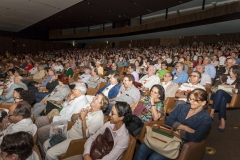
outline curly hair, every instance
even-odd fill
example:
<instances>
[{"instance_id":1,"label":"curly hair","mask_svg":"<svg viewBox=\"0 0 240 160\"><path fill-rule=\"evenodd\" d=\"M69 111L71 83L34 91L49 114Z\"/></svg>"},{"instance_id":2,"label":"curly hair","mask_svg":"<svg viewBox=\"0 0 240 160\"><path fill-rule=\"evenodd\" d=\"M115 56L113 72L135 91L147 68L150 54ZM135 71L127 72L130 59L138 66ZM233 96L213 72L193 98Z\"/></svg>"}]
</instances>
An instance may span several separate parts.
<instances>
[{"instance_id":1,"label":"curly hair","mask_svg":"<svg viewBox=\"0 0 240 160\"><path fill-rule=\"evenodd\" d=\"M0 146L2 152L6 152L8 157L14 154L18 155L18 160L25 160L31 155L33 151L32 150L34 146L33 136L26 132L21 131L11 134L5 135L3 138L3 140Z\"/></svg>"},{"instance_id":2,"label":"curly hair","mask_svg":"<svg viewBox=\"0 0 240 160\"><path fill-rule=\"evenodd\" d=\"M152 91L152 90L154 87L158 89L158 94L160 95L159 99L163 102L165 98L165 92L164 88L160 85L158 84L156 84L152 86L150 90L151 93Z\"/></svg>"},{"instance_id":3,"label":"curly hair","mask_svg":"<svg viewBox=\"0 0 240 160\"><path fill-rule=\"evenodd\" d=\"M29 104L32 105L35 101L36 97L34 93L35 92L33 92L29 90L25 90L22 88L15 88L14 91L15 91L19 94L19 98L23 101L25 101Z\"/></svg>"},{"instance_id":4,"label":"curly hair","mask_svg":"<svg viewBox=\"0 0 240 160\"><path fill-rule=\"evenodd\" d=\"M115 105L115 107L119 117L120 117L124 116L123 123L129 123L132 119L132 110L129 104L125 102L123 102L117 101Z\"/></svg>"}]
</instances>

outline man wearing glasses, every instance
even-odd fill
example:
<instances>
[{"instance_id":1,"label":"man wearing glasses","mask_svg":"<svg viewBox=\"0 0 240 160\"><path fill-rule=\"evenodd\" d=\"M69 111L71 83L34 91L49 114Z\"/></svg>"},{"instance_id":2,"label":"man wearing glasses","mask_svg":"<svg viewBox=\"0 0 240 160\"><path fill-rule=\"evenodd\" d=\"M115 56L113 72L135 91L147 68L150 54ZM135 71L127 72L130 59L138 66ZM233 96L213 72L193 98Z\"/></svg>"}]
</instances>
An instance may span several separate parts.
<instances>
[{"instance_id":1,"label":"man wearing glasses","mask_svg":"<svg viewBox=\"0 0 240 160\"><path fill-rule=\"evenodd\" d=\"M2 140L5 135L14 133L22 131L30 133L33 137L36 134L37 128L35 124L33 124L31 117L31 107L27 102L23 101L19 102L14 104L10 106L8 116L8 118L11 123L11 125L9 126L4 130L0 132L0 145L2 141Z\"/></svg>"},{"instance_id":2,"label":"man wearing glasses","mask_svg":"<svg viewBox=\"0 0 240 160\"><path fill-rule=\"evenodd\" d=\"M184 83L180 86L175 95L178 99L177 103L176 101L176 107L179 104L186 104L187 100L187 94L191 91L197 88L203 89L206 90L203 86L198 83L201 81L201 73L200 73L197 71L193 71L190 76L189 81L189 83Z\"/></svg>"}]
</instances>

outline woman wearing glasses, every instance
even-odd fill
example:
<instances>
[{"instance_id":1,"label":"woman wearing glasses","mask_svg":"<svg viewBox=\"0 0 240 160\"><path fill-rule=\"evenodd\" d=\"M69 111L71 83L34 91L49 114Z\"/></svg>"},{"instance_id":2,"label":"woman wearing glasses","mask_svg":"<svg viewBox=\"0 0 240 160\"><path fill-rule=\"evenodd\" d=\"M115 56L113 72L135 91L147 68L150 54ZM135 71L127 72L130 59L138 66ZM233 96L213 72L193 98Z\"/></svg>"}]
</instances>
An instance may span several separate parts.
<instances>
[{"instance_id":1,"label":"woman wearing glasses","mask_svg":"<svg viewBox=\"0 0 240 160\"><path fill-rule=\"evenodd\" d=\"M177 130L178 130L182 139L182 143L193 142L201 142L204 138L208 132L211 126L212 119L208 113L205 110L207 106L208 95L207 92L202 89L195 89L189 93L187 98L190 104L181 104L176 107L169 115L166 120L166 125L170 126ZM166 157L162 155L161 155L150 148L144 143L139 147L139 149L135 158L135 160L151 160L155 159L162 160L166 160L170 159Z\"/></svg>"}]
</instances>

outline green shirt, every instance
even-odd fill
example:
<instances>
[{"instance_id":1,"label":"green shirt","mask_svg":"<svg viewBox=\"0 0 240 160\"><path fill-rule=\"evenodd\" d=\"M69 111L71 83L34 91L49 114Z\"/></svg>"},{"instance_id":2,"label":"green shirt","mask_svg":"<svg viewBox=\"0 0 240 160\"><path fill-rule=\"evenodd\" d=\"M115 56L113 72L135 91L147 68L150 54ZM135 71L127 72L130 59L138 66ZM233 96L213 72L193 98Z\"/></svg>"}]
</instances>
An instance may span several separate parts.
<instances>
[{"instance_id":1,"label":"green shirt","mask_svg":"<svg viewBox=\"0 0 240 160\"><path fill-rule=\"evenodd\" d=\"M68 68L67 71L65 68L64 73L64 74L68 76L70 79L73 75L73 71L72 68Z\"/></svg>"},{"instance_id":2,"label":"green shirt","mask_svg":"<svg viewBox=\"0 0 240 160\"><path fill-rule=\"evenodd\" d=\"M157 70L157 75L158 73L159 78L163 78L163 77L165 74L166 73L170 71L166 70L159 70L158 72Z\"/></svg>"}]
</instances>

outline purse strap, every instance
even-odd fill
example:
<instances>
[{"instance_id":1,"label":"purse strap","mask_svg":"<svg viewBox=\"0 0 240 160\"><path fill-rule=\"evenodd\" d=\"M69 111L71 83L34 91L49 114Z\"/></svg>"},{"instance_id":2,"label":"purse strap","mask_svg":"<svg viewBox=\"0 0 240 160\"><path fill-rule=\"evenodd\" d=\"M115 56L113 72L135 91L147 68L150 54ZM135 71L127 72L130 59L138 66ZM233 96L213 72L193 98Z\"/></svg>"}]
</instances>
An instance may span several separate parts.
<instances>
[{"instance_id":1,"label":"purse strap","mask_svg":"<svg viewBox=\"0 0 240 160\"><path fill-rule=\"evenodd\" d=\"M160 130L165 132L166 133L170 135L173 135L178 138L181 139L181 136L178 134L174 132L174 128L169 126L165 124L160 124L156 126L153 126L153 128L159 130L160 128Z\"/></svg>"}]
</instances>

